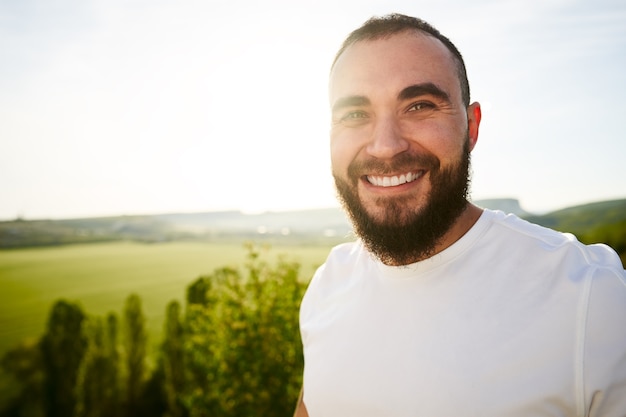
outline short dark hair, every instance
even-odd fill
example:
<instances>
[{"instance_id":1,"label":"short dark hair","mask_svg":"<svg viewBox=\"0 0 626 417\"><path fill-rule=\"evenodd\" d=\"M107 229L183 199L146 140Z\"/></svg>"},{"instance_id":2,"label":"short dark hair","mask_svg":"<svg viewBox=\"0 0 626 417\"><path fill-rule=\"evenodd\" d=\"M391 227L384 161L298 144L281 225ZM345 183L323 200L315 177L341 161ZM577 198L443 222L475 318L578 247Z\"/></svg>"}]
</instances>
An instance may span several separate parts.
<instances>
[{"instance_id":1,"label":"short dark hair","mask_svg":"<svg viewBox=\"0 0 626 417\"><path fill-rule=\"evenodd\" d=\"M357 42L365 40L376 40L407 31L415 30L438 39L452 54L457 66L457 74L460 85L462 99L466 107L469 106L470 98L470 91L466 68L462 55L456 47L450 40L431 25L422 19L395 13L379 17L373 17L368 20L359 28L350 33L343 43L336 55L331 67L332 70L339 58L347 48Z\"/></svg>"}]
</instances>

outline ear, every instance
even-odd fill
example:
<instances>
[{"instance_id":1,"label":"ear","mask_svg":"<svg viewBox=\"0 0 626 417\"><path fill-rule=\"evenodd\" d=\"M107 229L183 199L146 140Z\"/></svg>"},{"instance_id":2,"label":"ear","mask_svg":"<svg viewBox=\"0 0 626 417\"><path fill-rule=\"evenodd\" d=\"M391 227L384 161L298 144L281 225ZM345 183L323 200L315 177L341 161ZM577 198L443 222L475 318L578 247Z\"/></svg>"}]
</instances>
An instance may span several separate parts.
<instances>
[{"instance_id":1,"label":"ear","mask_svg":"<svg viewBox=\"0 0 626 417\"><path fill-rule=\"evenodd\" d=\"M468 134L469 138L470 152L474 147L478 139L479 127L481 120L481 108L479 102L474 102L467 108L468 122Z\"/></svg>"}]
</instances>

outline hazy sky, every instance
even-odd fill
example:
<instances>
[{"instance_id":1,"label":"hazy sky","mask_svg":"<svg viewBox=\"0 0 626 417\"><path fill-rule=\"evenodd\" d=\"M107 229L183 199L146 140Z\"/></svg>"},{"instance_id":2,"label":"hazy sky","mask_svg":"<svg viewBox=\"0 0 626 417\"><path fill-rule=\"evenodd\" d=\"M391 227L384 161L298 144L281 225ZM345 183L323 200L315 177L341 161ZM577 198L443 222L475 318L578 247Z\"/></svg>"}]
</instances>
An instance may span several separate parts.
<instances>
[{"instance_id":1,"label":"hazy sky","mask_svg":"<svg viewBox=\"0 0 626 417\"><path fill-rule=\"evenodd\" d=\"M456 43L466 59L473 99L483 104L483 119L478 143L473 155L473 199L515 197L529 211L545 211L592 201L626 197L626 3L621 0L490 0L422 1L418 0L222 1L0 0L0 220L19 216L29 219L236 209L254 211L337 206L330 173L328 146L327 76L330 62L343 37L369 17L396 11L421 17L431 22Z\"/></svg>"}]
</instances>

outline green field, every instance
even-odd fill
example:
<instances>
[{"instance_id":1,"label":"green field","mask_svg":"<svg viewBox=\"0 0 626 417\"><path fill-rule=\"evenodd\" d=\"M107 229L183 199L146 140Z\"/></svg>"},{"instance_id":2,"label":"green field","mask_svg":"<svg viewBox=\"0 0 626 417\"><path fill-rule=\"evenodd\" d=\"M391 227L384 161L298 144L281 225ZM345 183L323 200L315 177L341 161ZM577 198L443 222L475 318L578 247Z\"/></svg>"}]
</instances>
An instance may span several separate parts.
<instances>
[{"instance_id":1,"label":"green field","mask_svg":"<svg viewBox=\"0 0 626 417\"><path fill-rule=\"evenodd\" d=\"M158 343L165 307L173 299L184 301L186 287L200 275L211 273L214 269L224 266L236 267L245 262L246 250L243 244L201 243L170 243L148 244L126 242L118 243L72 245L68 246L0 251L0 356L9 348L27 338L38 337L43 334L48 313L54 302L60 298L79 302L88 314L104 315L111 311L121 314L126 297L132 293L137 293L142 299L152 343ZM302 266L302 280L309 280L316 267L324 261L330 248L322 246L277 247L269 248L267 255L269 261L278 255L284 255L286 259L299 262Z\"/></svg>"}]
</instances>

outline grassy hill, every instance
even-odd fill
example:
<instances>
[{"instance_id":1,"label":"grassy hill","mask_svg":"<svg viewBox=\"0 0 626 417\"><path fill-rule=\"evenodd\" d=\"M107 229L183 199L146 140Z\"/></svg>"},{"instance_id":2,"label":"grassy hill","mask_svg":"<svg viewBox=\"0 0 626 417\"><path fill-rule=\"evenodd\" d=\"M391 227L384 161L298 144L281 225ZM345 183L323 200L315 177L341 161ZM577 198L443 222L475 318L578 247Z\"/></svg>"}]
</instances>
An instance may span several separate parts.
<instances>
[{"instance_id":1,"label":"grassy hill","mask_svg":"<svg viewBox=\"0 0 626 417\"><path fill-rule=\"evenodd\" d=\"M235 268L245 260L246 251L243 244L194 242L173 242L153 244L134 242L110 242L85 245L65 245L53 247L29 248L0 251L0 349L0 356L9 347L27 337L37 336L43 332L46 316L52 305L58 299L78 300L88 312L102 316L110 311L121 311L124 300L131 292L142 296L151 334L158 335L161 329L166 304L173 299L184 301L185 287L199 276L211 273L214 269L227 266ZM283 255L302 264L302 280L309 281L316 267L325 260L329 247L316 246L273 246L265 252L270 260Z\"/></svg>"},{"instance_id":2,"label":"grassy hill","mask_svg":"<svg viewBox=\"0 0 626 417\"><path fill-rule=\"evenodd\" d=\"M531 215L524 216L530 221L537 223L556 230L578 234L583 234L598 227L609 224L616 224L626 220L626 199L598 202L567 208L549 213L541 216Z\"/></svg>"}]
</instances>

